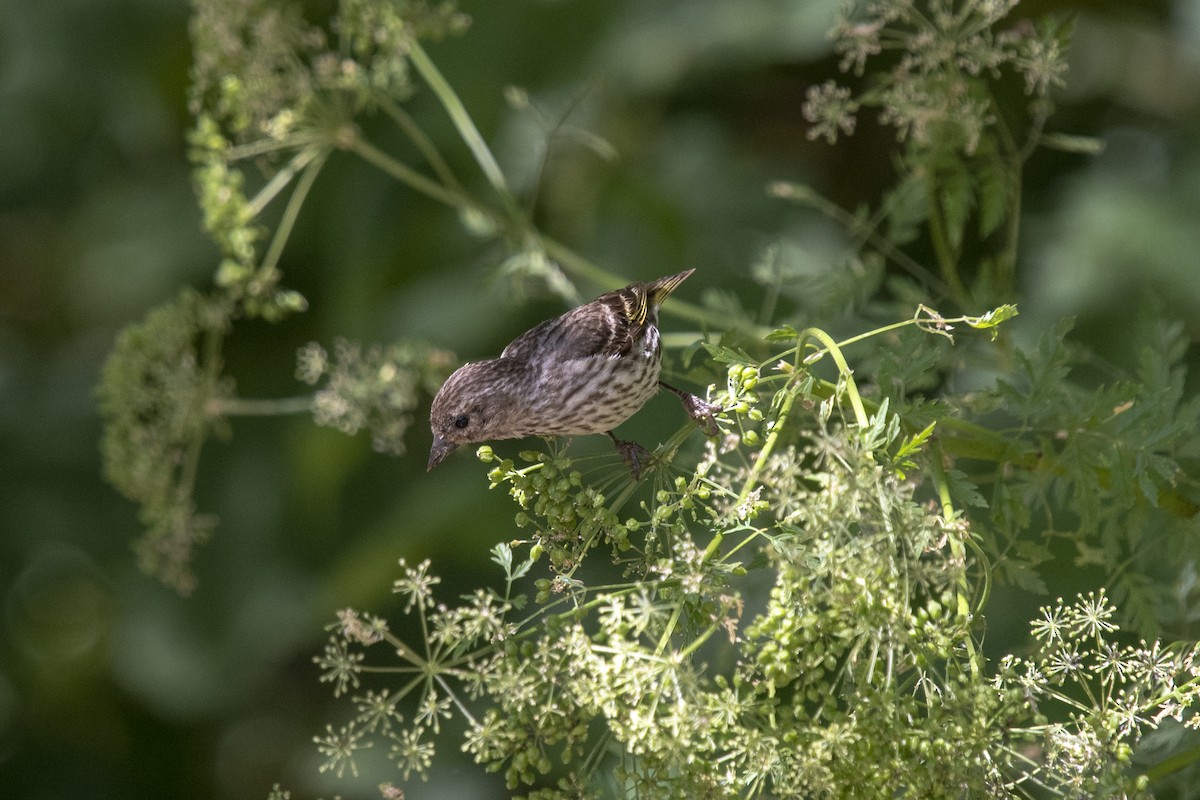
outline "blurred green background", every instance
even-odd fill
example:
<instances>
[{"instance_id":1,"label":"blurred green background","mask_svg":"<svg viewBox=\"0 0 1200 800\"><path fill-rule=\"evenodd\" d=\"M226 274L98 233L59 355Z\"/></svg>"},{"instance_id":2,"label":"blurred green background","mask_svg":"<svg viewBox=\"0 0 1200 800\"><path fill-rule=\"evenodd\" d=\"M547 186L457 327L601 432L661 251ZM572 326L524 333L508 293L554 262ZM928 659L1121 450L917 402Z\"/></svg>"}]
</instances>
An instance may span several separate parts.
<instances>
[{"instance_id":1,"label":"blurred green background","mask_svg":"<svg viewBox=\"0 0 1200 800\"><path fill-rule=\"evenodd\" d=\"M512 535L510 503L487 487L481 467L464 455L425 475L428 430L417 424L408 456L394 459L303 419L235 421L231 438L207 448L197 499L221 521L195 566L201 586L186 600L137 572L129 544L139 531L135 509L101 481L94 386L116 332L187 285L206 286L217 260L193 201L184 145L189 48L186 4L151 0L63 0L0 5L0 739L0 798L113 797L263 798L276 780L300 795L373 796L378 773L340 782L319 774L311 737L339 715L311 660L335 611L349 605L387 614L397 557L432 558L448 597L498 577L484 550ZM554 151L543 174L537 221L549 234L631 281L697 266L681 297L721 291L751 306L760 300L746 272L764 246L784 234L804 243L806 257L820 262L834 238L825 223L767 196L765 185L779 179L809 183L847 207L874 201L893 182L891 133L870 127L834 148L807 140L801 106L807 86L837 75L827 39L833 0L464 2L474 24L465 36L429 46L521 191L537 182L537 123L506 108L502 92L515 84L552 116L575 104L572 120L608 138L620 156L610 162L581 147ZM1021 14L1073 13L1078 23L1067 77L1050 130L1102 138L1107 148L1097 158L1042 152L1030 162L1016 329L1031 340L1065 314L1080 316L1079 337L1112 361L1124 361L1123 332L1133 304L1150 302L1200 335L1200 2L1059 2L1023 2ZM525 326L564 308L553 296L512 297L507 285L485 280L504 253L464 233L454 215L343 154L322 175L283 260L286 283L307 295L311 311L277 326L242 324L224 355L244 397L295 395L294 351L305 342L342 335L370 342L417 336L469 359L492 354ZM407 786L410 798L502 796L501 785L464 761L451 744L432 782ZM412 113L444 144L455 140L439 107L427 91L412 100ZM653 430L655 416L677 415L669 400L656 400L630 432ZM471 171L462 147L448 152L462 173Z\"/></svg>"}]
</instances>

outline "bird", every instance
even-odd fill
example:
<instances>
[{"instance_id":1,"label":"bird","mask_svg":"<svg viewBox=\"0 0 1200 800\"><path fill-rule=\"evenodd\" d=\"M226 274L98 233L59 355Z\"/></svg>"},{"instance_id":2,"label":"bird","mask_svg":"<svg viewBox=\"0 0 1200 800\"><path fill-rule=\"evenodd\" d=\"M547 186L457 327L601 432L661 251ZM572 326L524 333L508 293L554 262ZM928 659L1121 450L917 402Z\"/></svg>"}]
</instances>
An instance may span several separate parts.
<instances>
[{"instance_id":1,"label":"bird","mask_svg":"<svg viewBox=\"0 0 1200 800\"><path fill-rule=\"evenodd\" d=\"M429 421L433 438L427 472L442 463L452 451L465 444L534 436L607 434L637 480L649 454L639 443L617 439L612 430L634 414L662 387L679 396L689 416L711 437L718 433L714 415L721 407L660 381L662 351L657 319L662 302L695 271L690 269L648 282L634 282L533 327L515 338L496 358L464 364L448 378L434 396Z\"/></svg>"}]
</instances>

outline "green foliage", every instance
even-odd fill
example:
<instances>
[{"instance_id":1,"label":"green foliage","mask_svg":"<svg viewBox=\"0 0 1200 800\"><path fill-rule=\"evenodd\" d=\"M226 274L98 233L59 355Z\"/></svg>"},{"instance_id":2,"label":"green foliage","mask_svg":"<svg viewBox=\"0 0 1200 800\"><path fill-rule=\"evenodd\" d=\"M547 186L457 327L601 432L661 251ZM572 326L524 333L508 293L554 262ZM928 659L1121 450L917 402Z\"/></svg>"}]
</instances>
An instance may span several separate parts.
<instances>
[{"instance_id":1,"label":"green foliage","mask_svg":"<svg viewBox=\"0 0 1200 800\"><path fill-rule=\"evenodd\" d=\"M1043 764L1029 769L1033 778L1067 795L1106 796L1140 792L1150 785L1145 775L1130 780L1131 743L1169 718L1179 723L1200 698L1196 666L1200 646L1166 647L1159 641L1122 646L1120 626L1114 620L1118 612L1102 590L1079 596L1073 604L1067 606L1060 597L1053 607L1045 606L1030 628L1037 647L1030 658L1007 656L1000 663L995 684L1023 693L1036 711L1033 727L1013 730L1017 740L1046 746ZM1068 709L1067 722L1050 722L1046 709L1049 704ZM1195 729L1200 719L1188 713L1187 726Z\"/></svg>"},{"instance_id":2,"label":"green foliage","mask_svg":"<svg viewBox=\"0 0 1200 800\"><path fill-rule=\"evenodd\" d=\"M98 394L105 427L103 446L105 476L118 490L141 506L140 519L146 530L137 546L139 565L183 593L191 592L196 581L189 565L195 546L205 540L216 522L208 515L196 513L192 497L201 445L221 424L216 409L234 391L231 382L220 374L220 344L229 324L229 305L186 290L170 304L153 312L144 322L123 330L106 364Z\"/></svg>"},{"instance_id":3,"label":"green foliage","mask_svg":"<svg viewBox=\"0 0 1200 800\"><path fill-rule=\"evenodd\" d=\"M1020 538L1040 517L1052 533L1073 543L1079 565L1101 568L1128 621L1144 636L1161 635L1158 610L1169 603L1170 588L1154 578L1161 563L1184 564L1200 556L1194 543L1194 461L1200 450L1200 398L1183 399L1185 373L1180 363L1186 349L1178 324L1153 324L1135 372L1101 388L1072 381L1071 371L1089 356L1066 343L1072 322L1066 320L1055 331L1046 333L1033 353L1017 353L1015 374L998 382L991 419L1007 430L1005 458L1022 465L997 484L991 499L996 563L1000 576L1027 583L1031 568L1049 556L1044 547Z\"/></svg>"},{"instance_id":4,"label":"green foliage","mask_svg":"<svg viewBox=\"0 0 1200 800\"><path fill-rule=\"evenodd\" d=\"M1184 399L1182 327L1155 327L1138 368L1103 385L1077 374L1096 360L1072 342L1066 321L1027 352L1001 334L1012 322L1023 164L1045 135L1049 90L1062 80L1065 27L1008 21L1015 0L850 3L834 34L843 69L868 77L858 95L831 82L811 90L805 110L813 137L836 143L868 107L897 132L897 182L875 210L844 211L802 185L772 184L772 195L822 212L853 245L827 268L807 265L793 236L782 236L747 270L766 295L754 317L730 293L698 307L674 299L663 310L704 329L684 342L719 414L720 435L698 447L688 424L653 451L644 483L633 481L614 457L570 457L564 445L505 457L502 447L478 449L491 488L509 493L520 538L493 549L504 589L480 588L455 603L437 597L431 563L406 564L395 587L418 634L401 638L382 617L345 609L317 663L336 696L350 699L349 718L315 738L325 772L358 775L358 754L379 744L405 781L429 775L451 719L465 726L462 750L526 797L810 797L1139 796L1150 775L1130 758L1144 736L1166 720L1196 720L1198 651L1163 623L1194 618L1195 520L1200 401ZM447 354L413 343L371 348L344 341L301 349L297 376L316 392L292 402L235 399L218 354L231 322L250 316L272 321L306 309L304 297L281 286L284 247L329 155L344 150L456 213L466 235L501 244L500 275L543 282L564 298L579 297L573 281L623 282L541 232L520 205L466 106L420 43L465 27L452 4L343 0L326 22L312 22L293 4L196 1L192 155L204 223L222 251L211 298L190 292L120 338L101 385L109 479L144 509L146 566L186 591L191 548L206 529L191 500L201 443L231 414L303 411L349 435L367 429L377 450L400 453L417 404L453 363ZM1011 642L1000 660L983 656L994 583L1045 593L1050 563L1095 592L1048 605L1033 625L1029 650ZM419 86L430 90L479 175L464 181L403 106ZM421 158L410 166L368 141L356 119L378 113ZM815 312L863 332L841 339L804 321ZM939 314L931 297L965 308L994 306L987 314ZM264 212L292 187L276 217ZM1060 136L1051 145L1086 148Z\"/></svg>"},{"instance_id":5,"label":"green foliage","mask_svg":"<svg viewBox=\"0 0 1200 800\"><path fill-rule=\"evenodd\" d=\"M351 693L357 714L345 727L318 740L330 771L354 769L356 750L382 739L405 774L427 774L440 713L461 712L468 726L463 748L489 770L503 771L509 788L540 798L625 794L642 797L902 796L906 797L1035 796L1034 787L1065 796L1138 795L1148 783L1129 767L1138 738L1167 718L1182 719L1200 698L1196 646L1120 645L1119 614L1102 591L1045 609L1032 626L1037 649L1028 657L1007 656L991 671L979 650L988 574L980 569L979 546L990 538L947 500L930 505L919 496L967 494L973 507L983 502L962 472L953 479L927 460L932 427L907 435L885 400L869 418L850 374L832 385L813 379L808 347L794 346L755 363L730 365L726 387L712 398L724 408L721 438L709 441L692 467L672 456L680 436L659 447L654 491L632 511L631 480L611 461L588 481L564 453L522 452L523 468L504 458L488 473L493 488L505 486L520 508L515 524L530 531L527 559L516 565L510 545L495 548L506 576L504 592L484 588L456 607L437 601L429 563L408 567L396 586L425 635L416 645L395 638L381 620L345 611L319 663L338 694ZM536 570L545 553L552 577L538 579L532 606L512 589L519 576ZM377 691L359 685L367 673L394 676L384 713L376 712ZM584 579L579 567L603 545L615 574ZM906 479L897 466L917 460L919 477ZM493 448L484 447L480 460L496 464ZM541 776L561 774L552 790Z\"/></svg>"},{"instance_id":6,"label":"green foliage","mask_svg":"<svg viewBox=\"0 0 1200 800\"><path fill-rule=\"evenodd\" d=\"M222 253L210 294L188 292L122 334L104 372L99 392L106 428L103 446L107 478L139 506L146 532L138 546L140 566L185 594L196 586L190 564L195 546L208 537L216 520L195 512L192 494L203 441L229 416L313 412L316 422L353 434L368 428L376 449L399 454L418 397L448 370L450 355L415 343L363 350L360 345L338 341L332 362L317 343L301 351L298 377L310 385L326 382L311 398L257 401L233 397L232 381L222 375L220 348L234 321L251 316L275 322L308 308L303 295L281 286L280 261L300 209L332 150L355 146L354 115L384 107L423 150L429 144L396 103L412 94L408 59L420 38L436 38L465 30L466 20L451 3L408 2L389 4L345 0L327 29L308 23L298 5L268 0L247 3L218 0L196 0L190 25L195 51L189 100L195 124L188 138L196 190L206 229ZM272 202L295 185L272 230L263 220ZM407 168L392 161L393 168L408 176ZM417 175L418 187L434 186Z\"/></svg>"},{"instance_id":7,"label":"green foliage","mask_svg":"<svg viewBox=\"0 0 1200 800\"><path fill-rule=\"evenodd\" d=\"M310 343L298 352L297 378L308 385L325 384L313 395L312 406L315 422L352 436L365 429L371 433L372 446L376 451L400 455L405 452L404 436L412 422L412 414L422 393L432 394L448 374L452 363L451 354L412 343L399 344L388 347L375 346L365 349L360 345L339 339L334 342L333 356L317 343Z\"/></svg>"},{"instance_id":8,"label":"green foliage","mask_svg":"<svg viewBox=\"0 0 1200 800\"><path fill-rule=\"evenodd\" d=\"M925 231L937 257L942 292L964 307L1012 297L1023 164L1043 139L1043 128L1051 110L1049 90L1062 86L1070 27L1045 20L1038 26L1009 18L1018 0L898 2L865 2L845 0L833 38L842 71L871 77L859 95L833 81L810 88L804 108L811 138L822 138L831 143L854 132L863 109L877 109L879 122L894 129L901 145L899 184L886 195L882 207L888 245L908 244ZM975 246L991 247L993 254L979 257L972 276L963 271L970 221L975 220ZM1028 102L1017 105L1006 99L1007 84L1019 77ZM997 245L987 241L1007 226Z\"/></svg>"}]
</instances>

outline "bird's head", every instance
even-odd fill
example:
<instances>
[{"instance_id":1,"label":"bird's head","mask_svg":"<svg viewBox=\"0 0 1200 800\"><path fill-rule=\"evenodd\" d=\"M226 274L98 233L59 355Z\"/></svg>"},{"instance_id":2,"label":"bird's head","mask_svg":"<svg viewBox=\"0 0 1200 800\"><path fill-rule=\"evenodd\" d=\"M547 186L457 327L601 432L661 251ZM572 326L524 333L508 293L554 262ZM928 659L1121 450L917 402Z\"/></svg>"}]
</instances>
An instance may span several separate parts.
<instances>
[{"instance_id":1,"label":"bird's head","mask_svg":"<svg viewBox=\"0 0 1200 800\"><path fill-rule=\"evenodd\" d=\"M426 470L431 470L443 461L453 450L464 444L525 436L520 427L524 409L520 400L522 384L528 381L528 367L524 362L509 358L498 358L464 365L449 377L437 393L431 407L430 421L433 441Z\"/></svg>"}]
</instances>

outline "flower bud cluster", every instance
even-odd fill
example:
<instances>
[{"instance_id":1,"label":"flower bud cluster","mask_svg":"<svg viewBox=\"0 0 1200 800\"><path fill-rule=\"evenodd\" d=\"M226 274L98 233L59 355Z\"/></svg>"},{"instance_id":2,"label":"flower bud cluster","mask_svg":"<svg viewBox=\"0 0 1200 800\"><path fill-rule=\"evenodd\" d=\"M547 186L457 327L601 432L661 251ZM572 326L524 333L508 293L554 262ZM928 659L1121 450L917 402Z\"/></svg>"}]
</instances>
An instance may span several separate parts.
<instances>
[{"instance_id":1,"label":"flower bud cluster","mask_svg":"<svg viewBox=\"0 0 1200 800\"><path fill-rule=\"evenodd\" d=\"M579 563L588 549L604 540L620 552L630 547L628 530L608 504L606 496L594 487L583 484L581 472L573 469L570 459L537 451L522 451L517 457L528 466L518 468L512 459L499 459L490 446L484 445L477 450L477 457L485 463L497 463L488 473L492 488L507 484L509 493L522 509L515 516L517 527L534 529L535 553L548 553L552 568L558 571L570 570Z\"/></svg>"},{"instance_id":2,"label":"flower bud cluster","mask_svg":"<svg viewBox=\"0 0 1200 800\"><path fill-rule=\"evenodd\" d=\"M756 423L762 421L763 413L758 407L760 399L756 391L760 380L760 371L758 365L735 363L728 366L726 386L722 391L717 393L714 401L740 419Z\"/></svg>"}]
</instances>

